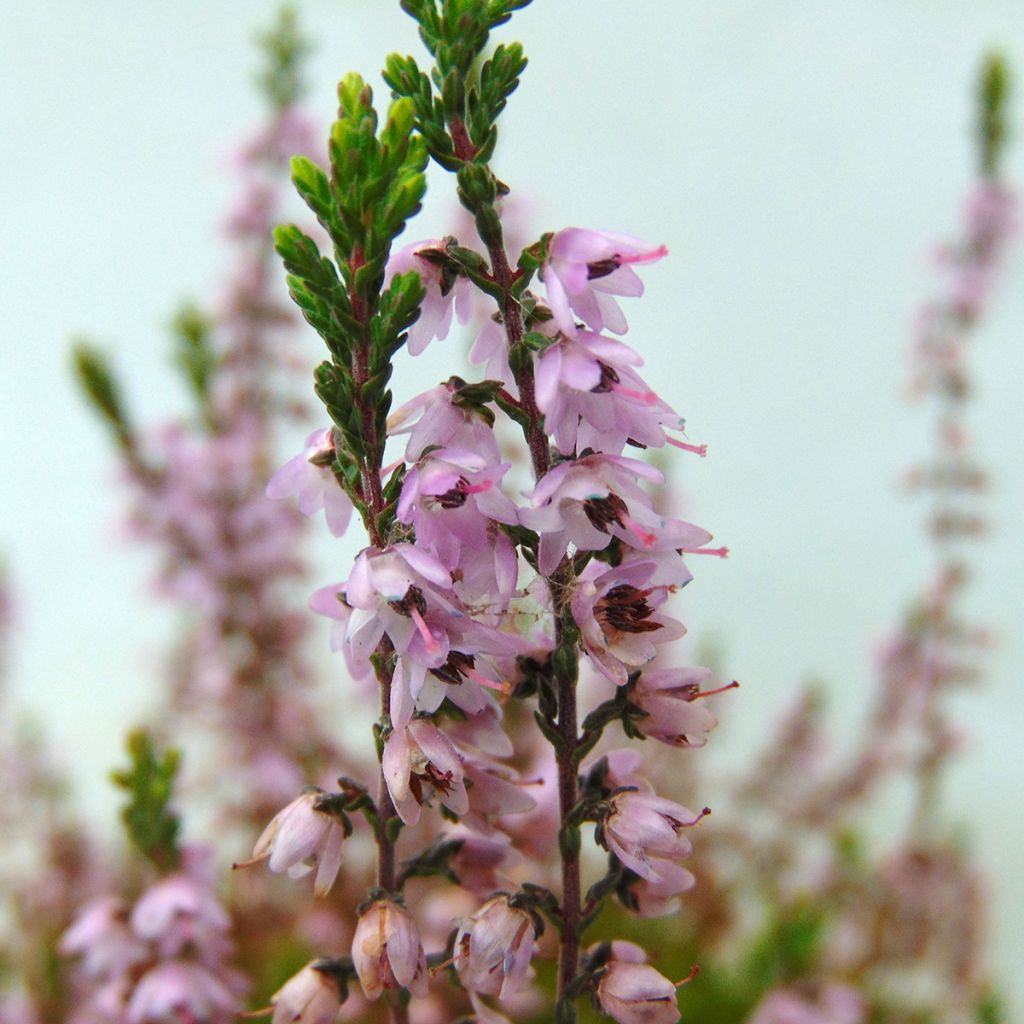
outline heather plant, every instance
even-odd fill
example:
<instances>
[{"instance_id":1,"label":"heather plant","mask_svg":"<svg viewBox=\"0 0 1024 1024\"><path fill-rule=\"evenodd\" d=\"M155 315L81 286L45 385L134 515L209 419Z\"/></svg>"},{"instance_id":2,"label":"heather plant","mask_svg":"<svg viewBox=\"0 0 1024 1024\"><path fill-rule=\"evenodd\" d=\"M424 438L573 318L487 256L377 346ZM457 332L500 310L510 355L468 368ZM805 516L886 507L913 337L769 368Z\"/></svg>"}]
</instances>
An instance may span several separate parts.
<instances>
[{"instance_id":1,"label":"heather plant","mask_svg":"<svg viewBox=\"0 0 1024 1024\"><path fill-rule=\"evenodd\" d=\"M343 778L337 791L300 795L271 821L252 854L275 871L316 869L318 893L331 886L348 834L368 828L377 846L377 875L360 909L350 956L315 962L312 969L344 999L357 982L367 1000L386 997L392 1021L406 1021L443 972L467 993L476 1019L500 1019L490 1001L513 1006L530 984L538 941L548 931L558 968L552 1007L540 1013L573 1022L583 997L620 1022L678 1020L675 979L663 977L636 943L588 943L588 930L613 894L641 914L647 902L669 901L693 882L680 863L691 851L689 833L705 816L655 793L634 750L593 753L605 730L617 722L628 738L645 736L644 721L656 713L664 742L683 747L713 723L698 705L706 672L682 668L645 676L656 653L686 631L667 605L672 594L691 580L688 556L713 553L706 530L658 513L647 488L662 477L650 464L623 452L668 446L705 453L684 439L682 417L640 376L641 356L615 337L628 328L617 298L643 293L637 268L665 257L666 249L629 236L573 227L547 233L518 253L506 251L501 200L511 191L492 168L500 115L527 65L519 44L502 43L487 53L490 35L524 0L410 2L401 6L415 19L430 60L426 71L412 56L389 56L383 73L393 101L379 116L370 87L355 73L342 79L327 171L305 156L292 161L294 184L330 239L327 255L310 235L292 224L274 233L292 297L328 348L314 380L331 425L271 482L272 492L294 491L307 510L353 508L368 537L345 581L315 593L311 607L335 620L334 645L344 654L350 685L377 692L380 714L373 733L380 764L378 780ZM395 367L447 333L454 315L464 320L474 299L490 310L486 355L495 378L471 383L455 375L393 410L389 383ZM455 855L469 852L469 871L483 866L472 839L494 839L501 889L460 920L442 948L425 949L419 919L424 911L404 885L414 875L440 875L460 885ZM477 238L448 236L395 246L424 196L428 160L454 174L457 198L473 218ZM506 820L534 809L514 762L543 742L540 773L557 811L533 820L534 848L554 857L558 869L534 865L508 834ZM493 434L499 416L517 425L533 476L527 502L519 506L502 485L510 466ZM295 992L319 992L308 971L278 994L274 1020L314 1019L295 1009ZM581 702L580 669L612 684L612 694L591 708ZM607 866L590 877L590 825L593 847L607 851ZM426 836L408 831L430 815ZM452 841L447 821L468 833Z\"/></svg>"},{"instance_id":2,"label":"heather plant","mask_svg":"<svg viewBox=\"0 0 1024 1024\"><path fill-rule=\"evenodd\" d=\"M209 847L185 846L174 801L179 761L146 731L130 737L131 766L114 780L130 795L124 817L133 857L118 856L97 900L68 885L59 919L32 947L75 959L63 1002L44 1007L41 1020L227 1023L248 1003L281 1022L575 1021L599 1014L625 1024L673 1024L683 983L687 1017L723 1024L993 1024L1001 1019L982 953L982 880L939 802L941 772L954 746L945 695L975 674L986 632L963 621L958 602L967 574L959 543L982 532L975 500L986 480L967 443L968 339L983 315L1013 228L1013 197L999 176L1007 77L1000 61L987 63L981 93L981 180L971 197L964 240L941 249L944 292L924 309L915 343L915 381L937 406L936 457L910 475L915 487L932 489L939 571L887 649L868 726L848 758L833 752L815 696L801 697L706 825L701 749L716 725L715 695L738 686L716 669L681 664L672 595L689 582L695 556L726 557L704 529L672 517L681 459L708 451L686 438L681 417L646 382L619 299L641 296L643 266L667 257L665 246L575 226L529 236L496 166L499 119L527 64L520 45L490 39L528 0L403 0L429 56L386 59L387 110L357 74L344 78L323 165L298 108L304 44L288 14L266 38L268 123L238 153L239 199L228 220L240 268L215 312L189 307L176 319L177 361L196 401L192 414L154 429L136 426L110 368L93 345L77 350L79 377L118 441L135 535L161 552L160 592L185 612L163 731L189 740L204 730L217 754L178 795L216 813ZM332 537L360 529L365 541L344 581L314 592L310 608L329 620L343 707L376 719L359 750L352 730L317 713L303 643L307 618L288 597L306 579L303 518L321 517ZM291 298L327 348L313 375L320 422L298 454L274 472L276 428L295 413L288 313L274 291L273 247L284 261ZM485 377L453 376L395 404L425 347L450 341L455 321L474 330L471 359ZM419 213L430 161L452 175L460 208L450 235L405 243L406 224ZM878 854L863 826L880 788L910 778L917 797L906 824ZM318 223L278 227L280 182L290 155L293 184ZM41 1019L16 991L0 1022ZM239 869L221 892L212 859L227 849Z\"/></svg>"}]
</instances>

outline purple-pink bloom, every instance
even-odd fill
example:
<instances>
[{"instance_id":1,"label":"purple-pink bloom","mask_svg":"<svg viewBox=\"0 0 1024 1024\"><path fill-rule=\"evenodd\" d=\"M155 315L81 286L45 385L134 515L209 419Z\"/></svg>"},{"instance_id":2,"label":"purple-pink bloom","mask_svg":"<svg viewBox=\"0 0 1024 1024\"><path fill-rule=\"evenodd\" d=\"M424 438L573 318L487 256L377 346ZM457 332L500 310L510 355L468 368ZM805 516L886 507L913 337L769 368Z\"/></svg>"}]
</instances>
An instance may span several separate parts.
<instances>
[{"instance_id":1,"label":"purple-pink bloom","mask_svg":"<svg viewBox=\"0 0 1024 1024\"><path fill-rule=\"evenodd\" d=\"M123 900L114 896L102 896L91 901L80 911L58 942L57 951L64 956L82 956L82 972L89 978L108 977L122 973L146 958L147 952L139 937L130 929L128 912Z\"/></svg>"},{"instance_id":2,"label":"purple-pink bloom","mask_svg":"<svg viewBox=\"0 0 1024 1024\"><path fill-rule=\"evenodd\" d=\"M375 902L360 916L352 943L352 960L365 995L369 1000L376 1000L385 989L406 988L414 995L423 997L427 993L428 983L425 954L419 932L414 920L407 910L392 900L383 899Z\"/></svg>"},{"instance_id":3,"label":"purple-pink bloom","mask_svg":"<svg viewBox=\"0 0 1024 1024\"><path fill-rule=\"evenodd\" d=\"M335 447L331 429L313 431L307 439L303 451L291 459L272 476L265 489L268 498L279 499L293 496L298 499L298 506L303 515L311 517L323 509L329 530L336 537L342 536L348 527L353 509L352 503L333 473Z\"/></svg>"},{"instance_id":4,"label":"purple-pink bloom","mask_svg":"<svg viewBox=\"0 0 1024 1024\"><path fill-rule=\"evenodd\" d=\"M432 239L413 243L392 254L388 261L385 273L385 286L389 285L395 275L413 271L419 274L426 293L420 308L420 316L409 330L407 347L411 356L419 356L434 338L442 340L447 337L451 326L453 309L461 324L467 323L472 313L473 291L470 281L460 274L450 285L444 279L442 264L445 259L445 244L442 240Z\"/></svg>"},{"instance_id":5,"label":"purple-pink bloom","mask_svg":"<svg viewBox=\"0 0 1024 1024\"><path fill-rule=\"evenodd\" d=\"M422 457L409 471L404 481L397 509L398 521L414 526L417 544L426 548L447 568L454 571L475 600L494 594L506 603L515 590L518 574L518 558L511 540L497 525L517 523L517 507L501 490L500 481L511 466L508 462L491 462L480 453L444 447Z\"/></svg>"},{"instance_id":6,"label":"purple-pink bloom","mask_svg":"<svg viewBox=\"0 0 1024 1024\"><path fill-rule=\"evenodd\" d=\"M528 911L510 906L508 895L501 894L491 898L467 920L461 922L455 941L455 965L462 983L468 990L482 994L503 997L522 990L528 983L528 973L535 945L536 931L534 920Z\"/></svg>"},{"instance_id":7,"label":"purple-pink bloom","mask_svg":"<svg viewBox=\"0 0 1024 1024\"><path fill-rule=\"evenodd\" d=\"M693 577L675 552L642 555L628 553L619 566L609 568L600 563L590 563L580 575L572 600L572 614L581 632L584 648L598 669L615 685L625 685L632 671L654 660L659 645L685 635L685 626L659 611L672 592L690 581Z\"/></svg>"},{"instance_id":8,"label":"purple-pink bloom","mask_svg":"<svg viewBox=\"0 0 1024 1024\"><path fill-rule=\"evenodd\" d=\"M453 378L407 401L389 416L387 423L388 436L394 436L406 433L410 434L405 453L406 462L416 463L428 448L440 447L474 452L483 457L492 465L502 462L492 426L476 411L458 401L460 387L465 383L458 378Z\"/></svg>"},{"instance_id":9,"label":"purple-pink bloom","mask_svg":"<svg viewBox=\"0 0 1024 1024\"><path fill-rule=\"evenodd\" d=\"M699 747L706 744L708 732L717 725L717 719L700 698L735 687L735 682L715 691L701 691L700 687L709 681L712 675L710 669L699 667L643 670L630 693L630 701L645 712L645 716L636 722L636 726L643 735L673 746Z\"/></svg>"},{"instance_id":10,"label":"purple-pink bloom","mask_svg":"<svg viewBox=\"0 0 1024 1024\"><path fill-rule=\"evenodd\" d=\"M628 441L647 447L661 447L669 441L679 447L699 449L669 438L664 427L682 431L685 423L676 412L656 394L635 370L644 363L637 353L620 341L582 330L575 338L555 342L536 358L536 398L538 407L544 414L546 431L553 436L558 449L564 456L589 448L618 455Z\"/></svg>"},{"instance_id":11,"label":"purple-pink bloom","mask_svg":"<svg viewBox=\"0 0 1024 1024\"><path fill-rule=\"evenodd\" d=\"M561 463L548 472L537 484L532 495L532 508L520 510L520 523L540 533L538 568L542 574L551 575L571 543L580 551L604 550L614 537L637 550L645 551L700 547L711 539L711 535L699 527L677 520L665 519L654 510L651 499L638 484L641 479L657 484L665 479L658 470L639 460L614 455L594 454L578 460Z\"/></svg>"},{"instance_id":12,"label":"purple-pink bloom","mask_svg":"<svg viewBox=\"0 0 1024 1024\"><path fill-rule=\"evenodd\" d=\"M608 802L608 810L600 826L600 833L604 843L624 865L642 878L657 881L664 879L658 869L658 861L673 861L687 856L693 851L690 841L678 830L694 825L706 815L706 810L696 815L681 805L650 792L635 790L629 790L612 795Z\"/></svg>"},{"instance_id":13,"label":"purple-pink bloom","mask_svg":"<svg viewBox=\"0 0 1024 1024\"><path fill-rule=\"evenodd\" d=\"M171 961L159 964L148 971L137 984L128 1003L127 1010L127 1024L179 1024L182 1020L195 1024L232 1024L240 1009L238 997L213 974L199 964L182 961Z\"/></svg>"},{"instance_id":14,"label":"purple-pink bloom","mask_svg":"<svg viewBox=\"0 0 1024 1024\"><path fill-rule=\"evenodd\" d=\"M620 335L628 329L626 321L613 295L639 297L643 292L643 284L631 265L655 262L668 254L666 246L654 246L634 237L579 228L567 228L553 234L548 245L548 257L541 271L554 321L565 336L572 337L576 334L576 314L595 332L607 329Z\"/></svg>"},{"instance_id":15,"label":"purple-pink bloom","mask_svg":"<svg viewBox=\"0 0 1024 1024\"><path fill-rule=\"evenodd\" d=\"M867 1004L858 992L844 984L833 983L828 985L815 997L812 992L802 992L792 988L777 988L770 991L756 1007L748 1024L862 1024L867 1015Z\"/></svg>"},{"instance_id":16,"label":"purple-pink bloom","mask_svg":"<svg viewBox=\"0 0 1024 1024\"><path fill-rule=\"evenodd\" d=\"M319 961L313 961L288 980L271 998L273 1009L272 1024L331 1024L337 1019L341 998L340 985L332 973L317 967Z\"/></svg>"},{"instance_id":17,"label":"purple-pink bloom","mask_svg":"<svg viewBox=\"0 0 1024 1024\"><path fill-rule=\"evenodd\" d=\"M267 859L270 870L275 873L286 872L293 878L301 877L317 867L314 885L314 894L323 897L330 890L340 868L345 832L339 820L333 815L319 808L325 795L319 788L312 787L283 808L271 821L257 840L251 860L235 866L242 867Z\"/></svg>"},{"instance_id":18,"label":"purple-pink bloom","mask_svg":"<svg viewBox=\"0 0 1024 1024\"><path fill-rule=\"evenodd\" d=\"M596 993L601 1010L620 1024L675 1024L681 1019L677 1006L676 985L646 963L646 955L640 947L630 942L614 941L611 957L599 980Z\"/></svg>"},{"instance_id":19,"label":"purple-pink bloom","mask_svg":"<svg viewBox=\"0 0 1024 1024\"><path fill-rule=\"evenodd\" d=\"M441 802L457 815L466 814L469 809L462 759L451 741L430 720L414 719L406 726L393 729L385 742L382 760L382 771L397 812L406 824L413 825L419 820L421 805L430 797L430 790L436 792Z\"/></svg>"}]
</instances>

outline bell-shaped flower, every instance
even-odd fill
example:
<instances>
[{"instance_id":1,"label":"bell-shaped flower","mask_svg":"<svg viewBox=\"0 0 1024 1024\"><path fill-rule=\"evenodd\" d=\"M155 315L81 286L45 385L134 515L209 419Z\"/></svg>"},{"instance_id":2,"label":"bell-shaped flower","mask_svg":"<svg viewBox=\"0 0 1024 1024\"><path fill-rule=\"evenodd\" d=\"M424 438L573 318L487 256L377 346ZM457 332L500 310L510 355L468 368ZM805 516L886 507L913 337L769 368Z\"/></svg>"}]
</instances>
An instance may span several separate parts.
<instances>
[{"instance_id":1,"label":"bell-shaped flower","mask_svg":"<svg viewBox=\"0 0 1024 1024\"><path fill-rule=\"evenodd\" d=\"M130 918L133 929L139 937L155 944L161 956L166 959L176 956L189 946L216 955L223 953L230 945L226 937L231 919L216 897L206 864L198 860L205 850L186 852L186 870L173 873L156 882L143 893L133 907Z\"/></svg>"},{"instance_id":2,"label":"bell-shaped flower","mask_svg":"<svg viewBox=\"0 0 1024 1024\"><path fill-rule=\"evenodd\" d=\"M455 939L454 953L455 965L462 983L468 990L482 994L503 997L522 990L528 983L528 974L536 940L536 927L533 917L527 910L510 905L509 896L501 894L491 898L467 920L462 921Z\"/></svg>"},{"instance_id":3,"label":"bell-shaped flower","mask_svg":"<svg viewBox=\"0 0 1024 1024\"><path fill-rule=\"evenodd\" d=\"M126 1020L129 1024L176 1024L180 1021L188 1021L197 1024L232 1024L241 1008L238 997L213 973L197 963L175 960L158 964L145 973L136 986L127 1005Z\"/></svg>"},{"instance_id":4,"label":"bell-shaped flower","mask_svg":"<svg viewBox=\"0 0 1024 1024\"><path fill-rule=\"evenodd\" d=\"M643 292L643 284L631 265L655 262L668 254L666 246L654 246L634 237L579 228L567 228L553 234L548 245L548 257L541 271L553 317L560 330L570 338L576 334L576 315L596 332L607 329L619 335L627 330L626 320L613 296L639 297Z\"/></svg>"},{"instance_id":5,"label":"bell-shaped flower","mask_svg":"<svg viewBox=\"0 0 1024 1024\"><path fill-rule=\"evenodd\" d=\"M318 590L311 600L311 607L340 621L345 631L337 645L344 648L350 669L357 678L365 678L371 670L370 659L386 633L397 655L392 687L390 712L394 726L405 726L415 710L435 711L444 696L444 685L469 677L484 686L493 681L473 670L474 658L480 654L516 654L517 641L471 616L451 589L451 574L430 552L405 542L382 551L367 547L357 558L347 582ZM425 691L428 679L437 684Z\"/></svg>"},{"instance_id":6,"label":"bell-shaped flower","mask_svg":"<svg viewBox=\"0 0 1024 1024\"><path fill-rule=\"evenodd\" d=\"M333 469L335 448L331 429L316 431L309 435L303 450L282 466L271 478L266 487L267 497L274 499L297 497L300 513L311 518L323 509L329 530L336 537L342 536L348 527L353 509L352 502L334 475Z\"/></svg>"},{"instance_id":7,"label":"bell-shaped flower","mask_svg":"<svg viewBox=\"0 0 1024 1024\"><path fill-rule=\"evenodd\" d=\"M405 908L391 900L383 899L374 902L360 916L352 942L352 960L365 995L369 1000L376 1000L385 989L406 988L416 997L427 995L428 979L425 954L416 923Z\"/></svg>"},{"instance_id":8,"label":"bell-shaped flower","mask_svg":"<svg viewBox=\"0 0 1024 1024\"><path fill-rule=\"evenodd\" d=\"M631 672L653 660L660 644L676 639L685 634L685 626L659 611L671 592L689 582L693 578L675 551L642 556L629 553L617 567L609 568L600 563L590 563L580 575L572 600L572 614L581 632L584 648L598 669L613 683L624 686Z\"/></svg>"},{"instance_id":9,"label":"bell-shaped flower","mask_svg":"<svg viewBox=\"0 0 1024 1024\"><path fill-rule=\"evenodd\" d=\"M413 243L392 254L388 261L385 272L385 288L389 285L395 275L412 271L419 273L426 293L420 308L420 316L409 330L407 346L411 356L418 356L434 338L442 340L447 337L451 327L453 310L461 324L467 323L473 311L473 289L469 280L462 275L452 276L445 273L445 264L449 262L445 254L445 242L436 238Z\"/></svg>"},{"instance_id":10,"label":"bell-shaped flower","mask_svg":"<svg viewBox=\"0 0 1024 1024\"><path fill-rule=\"evenodd\" d=\"M435 792L443 804L457 815L464 815L469 809L462 759L451 741L430 720L414 719L406 726L393 729L385 742L382 760L382 772L398 814L407 825L414 825L419 819L421 806Z\"/></svg>"},{"instance_id":11,"label":"bell-shaped flower","mask_svg":"<svg viewBox=\"0 0 1024 1024\"><path fill-rule=\"evenodd\" d=\"M647 447L662 447L668 440L664 427L682 431L684 422L675 411L656 394L635 370L644 362L637 353L622 342L587 331L582 331L574 338L560 341L546 348L536 359L536 399L538 407L544 414L546 431L553 436L558 449L564 456L590 448L596 451L619 454L628 441ZM681 442L671 441L678 446L689 447Z\"/></svg>"},{"instance_id":12,"label":"bell-shaped flower","mask_svg":"<svg viewBox=\"0 0 1024 1024\"><path fill-rule=\"evenodd\" d=\"M267 859L270 870L275 873L286 872L293 878L302 877L315 867L317 871L314 883L314 894L319 897L325 896L332 886L340 868L345 831L339 818L328 810L330 795L313 786L290 803L273 818L256 842L251 859L234 866L246 867Z\"/></svg>"},{"instance_id":13,"label":"bell-shaped flower","mask_svg":"<svg viewBox=\"0 0 1024 1024\"><path fill-rule=\"evenodd\" d=\"M463 763L464 776L468 785L469 811L464 820L467 826L480 834L487 835L494 833L493 822L506 815L528 813L535 808L536 802L526 789L525 784L515 769L506 765L502 765L482 756L467 756Z\"/></svg>"},{"instance_id":14,"label":"bell-shaped flower","mask_svg":"<svg viewBox=\"0 0 1024 1024\"><path fill-rule=\"evenodd\" d=\"M669 915L678 911L680 903L678 897L695 886L696 878L692 873L674 862L657 858L650 858L655 877L647 878L631 875L624 892L620 888L620 897L626 906L643 918L655 918Z\"/></svg>"},{"instance_id":15,"label":"bell-shaped flower","mask_svg":"<svg viewBox=\"0 0 1024 1024\"><path fill-rule=\"evenodd\" d=\"M95 979L115 976L124 972L147 958L147 950L140 939L129 926L129 915L124 902L116 896L101 896L86 904L60 938L56 949L63 956L82 956L81 968L86 977Z\"/></svg>"},{"instance_id":16,"label":"bell-shaped flower","mask_svg":"<svg viewBox=\"0 0 1024 1024\"><path fill-rule=\"evenodd\" d=\"M679 830L697 824L709 811L696 815L681 805L650 792L638 790L628 790L613 794L608 802L608 809L599 826L599 839L623 864L642 878L657 881L664 877L659 873L657 860L672 861L688 856L692 851L691 843Z\"/></svg>"},{"instance_id":17,"label":"bell-shaped flower","mask_svg":"<svg viewBox=\"0 0 1024 1024\"><path fill-rule=\"evenodd\" d=\"M612 957L601 975L596 991L597 1001L602 1011L620 1024L676 1024L681 1018L677 1007L676 984L667 979L647 963L644 951L633 943L617 941L612 943Z\"/></svg>"},{"instance_id":18,"label":"bell-shaped flower","mask_svg":"<svg viewBox=\"0 0 1024 1024\"><path fill-rule=\"evenodd\" d=\"M653 509L651 499L638 484L641 479L657 484L665 479L658 470L639 460L618 456L594 454L557 465L537 483L532 496L532 508L520 511L520 523L540 533L538 568L542 574L551 575L571 543L580 551L604 550L614 536L632 548L644 551L700 547L712 538L710 534L691 524L662 517Z\"/></svg>"},{"instance_id":19,"label":"bell-shaped flower","mask_svg":"<svg viewBox=\"0 0 1024 1024\"><path fill-rule=\"evenodd\" d=\"M518 575L518 558L510 539L496 524L514 525L517 521L517 507L501 490L500 481L511 466L508 462L492 463L479 453L451 448L432 450L410 469L404 481L397 509L397 519L415 528L417 544L427 549L462 581L472 580L474 590L472 597L478 599L493 593L507 603L515 589Z\"/></svg>"},{"instance_id":20,"label":"bell-shaped flower","mask_svg":"<svg viewBox=\"0 0 1024 1024\"><path fill-rule=\"evenodd\" d=\"M332 1024L337 1018L342 999L341 989L338 980L330 970L323 969L323 961L313 961L288 980L271 998L273 1009L272 1024Z\"/></svg>"},{"instance_id":21,"label":"bell-shaped flower","mask_svg":"<svg viewBox=\"0 0 1024 1024\"><path fill-rule=\"evenodd\" d=\"M634 684L630 694L630 701L646 714L635 723L638 730L645 736L675 747L698 747L706 745L708 732L717 725L717 719L700 698L735 687L735 682L718 690L703 691L699 688L710 680L712 671L698 666L656 670L644 670Z\"/></svg>"},{"instance_id":22,"label":"bell-shaped flower","mask_svg":"<svg viewBox=\"0 0 1024 1024\"><path fill-rule=\"evenodd\" d=\"M493 465L500 462L501 458L493 429L493 416L462 397L462 390L467 385L461 378L453 377L448 381L415 396L392 413L387 419L387 430L389 437L409 433L405 456L406 462L416 463L428 448L441 447L475 452Z\"/></svg>"}]
</instances>

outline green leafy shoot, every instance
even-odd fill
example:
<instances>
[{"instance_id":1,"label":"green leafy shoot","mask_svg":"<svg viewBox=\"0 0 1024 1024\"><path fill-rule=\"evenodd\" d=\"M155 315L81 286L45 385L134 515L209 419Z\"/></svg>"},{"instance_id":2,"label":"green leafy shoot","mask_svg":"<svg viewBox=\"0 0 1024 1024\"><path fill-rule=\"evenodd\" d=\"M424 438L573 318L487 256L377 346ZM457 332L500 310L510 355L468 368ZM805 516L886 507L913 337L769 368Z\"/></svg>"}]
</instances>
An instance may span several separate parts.
<instances>
[{"instance_id":1,"label":"green leafy shoot","mask_svg":"<svg viewBox=\"0 0 1024 1024\"><path fill-rule=\"evenodd\" d=\"M111 771L110 780L128 795L128 800L122 809L121 816L130 841L136 850L164 872L176 866L181 858L178 843L180 819L171 806L176 775L180 764L180 752L174 749L159 752L149 733L140 728L129 733L126 744L130 762L128 769Z\"/></svg>"}]
</instances>

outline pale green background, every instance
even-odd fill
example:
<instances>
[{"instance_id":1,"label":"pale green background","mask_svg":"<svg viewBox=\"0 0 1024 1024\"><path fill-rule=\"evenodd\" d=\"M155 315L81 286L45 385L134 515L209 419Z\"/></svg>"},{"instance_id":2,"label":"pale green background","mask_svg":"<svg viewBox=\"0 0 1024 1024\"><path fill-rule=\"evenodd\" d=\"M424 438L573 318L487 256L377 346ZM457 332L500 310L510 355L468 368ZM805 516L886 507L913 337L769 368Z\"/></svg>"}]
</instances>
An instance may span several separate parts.
<instances>
[{"instance_id":1,"label":"pale green background","mask_svg":"<svg viewBox=\"0 0 1024 1024\"><path fill-rule=\"evenodd\" d=\"M971 181L970 98L978 55L989 45L1004 46L1024 77L1024 3L1016 2L727 2L539 0L515 22L533 64L508 111L498 171L533 203L540 228L588 224L668 243L673 258L646 271L650 298L630 306L631 341L647 355L650 378L687 416L691 437L713 448L707 461L681 460L693 516L733 549L731 561L703 563L684 603L693 634L715 629L726 644L728 670L745 684L715 744L740 758L797 683L813 674L829 681L839 728L852 725L873 681L870 652L929 568L917 507L900 496L894 481L925 445L922 415L902 401L913 309L934 287L926 253L956 227L962 193ZM269 1L5 3L0 98L0 330L2 334L2 547L9 552L20 608L15 667L19 702L44 716L98 825L112 822L112 798L102 781L125 728L149 705L147 687L171 622L143 591L150 562L111 540L116 504L108 449L68 381L68 337L84 329L111 343L150 419L177 409L182 396L165 371L166 316L177 297L210 294L208 279L224 267L224 246L209 244L231 188L224 169L229 143L257 117L249 36L274 7ZM1018 510L1024 497L1021 402L1024 253L1020 253L977 344L975 427L986 462L995 469L994 535L978 552L972 608L1000 637L987 686L957 702L971 744L955 772L948 808L969 823L995 882L995 960L1021 1006L1024 899L1020 737L1024 731L1020 626L1024 571ZM374 76L388 50L418 51L412 25L389 0L308 0L303 13L319 40L311 107L325 123L331 114L333 80L352 67ZM443 231L452 205L451 182L435 176L423 235ZM319 582L345 573L345 553L326 546ZM1009 177L1024 184L1023 139L1010 154ZM445 375L443 345L417 371ZM423 376L398 374L399 396L419 389Z\"/></svg>"}]
</instances>

